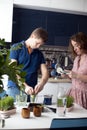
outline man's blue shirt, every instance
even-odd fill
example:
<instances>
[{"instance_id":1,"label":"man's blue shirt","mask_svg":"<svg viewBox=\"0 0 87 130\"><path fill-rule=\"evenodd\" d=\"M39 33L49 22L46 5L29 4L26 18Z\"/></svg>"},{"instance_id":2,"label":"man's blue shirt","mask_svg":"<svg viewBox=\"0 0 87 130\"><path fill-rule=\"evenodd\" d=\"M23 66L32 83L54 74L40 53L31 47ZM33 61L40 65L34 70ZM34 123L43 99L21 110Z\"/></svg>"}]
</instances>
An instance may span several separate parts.
<instances>
[{"instance_id":1,"label":"man's blue shirt","mask_svg":"<svg viewBox=\"0 0 87 130\"><path fill-rule=\"evenodd\" d=\"M20 45L21 47L19 49L13 50L11 48L10 55L10 59L16 59L18 64L22 64L24 65L23 69L26 73L26 75L25 80L27 84L33 87L37 84L38 72L39 69L41 64L45 63L45 61L44 57L42 53L39 49L33 49L32 53L30 54L29 55L28 48L27 48L25 43L23 40L22 42L14 44L13 44L12 48L15 47L16 47ZM17 85L10 80L8 82L8 86L12 86L14 87Z\"/></svg>"}]
</instances>

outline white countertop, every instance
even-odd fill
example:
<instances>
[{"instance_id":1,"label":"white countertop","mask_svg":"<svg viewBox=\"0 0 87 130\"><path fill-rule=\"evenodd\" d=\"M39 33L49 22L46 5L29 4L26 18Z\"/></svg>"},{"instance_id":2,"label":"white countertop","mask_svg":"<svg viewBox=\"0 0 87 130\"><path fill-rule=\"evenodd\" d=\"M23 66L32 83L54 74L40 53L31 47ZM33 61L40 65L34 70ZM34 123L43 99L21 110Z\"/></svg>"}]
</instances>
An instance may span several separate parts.
<instances>
[{"instance_id":1,"label":"white countertop","mask_svg":"<svg viewBox=\"0 0 87 130\"><path fill-rule=\"evenodd\" d=\"M48 81L50 83L71 83L71 80L68 78L49 78ZM40 81L40 78L38 78L38 81Z\"/></svg>"},{"instance_id":2,"label":"white countertop","mask_svg":"<svg viewBox=\"0 0 87 130\"><path fill-rule=\"evenodd\" d=\"M0 129L25 129L25 130L28 129L32 130L36 129L40 130L38 129L42 130L40 129L46 129L44 128L48 129L50 128L51 122L53 118L75 118L79 117L77 118L83 117L87 117L87 110L86 110L79 106L75 104L75 105L74 109L70 112L67 112L65 117L59 117L57 114L52 112L52 111L47 109L46 107L45 112L42 112L42 113L41 117L35 117L31 111L30 116L30 117L31 118L27 119L22 118L21 113L21 109L22 107L19 108L18 106L16 114L10 116L10 118L5 119L5 126L6 127L2 128L1 127L0 125ZM56 105L52 105L49 107L56 107Z\"/></svg>"}]
</instances>

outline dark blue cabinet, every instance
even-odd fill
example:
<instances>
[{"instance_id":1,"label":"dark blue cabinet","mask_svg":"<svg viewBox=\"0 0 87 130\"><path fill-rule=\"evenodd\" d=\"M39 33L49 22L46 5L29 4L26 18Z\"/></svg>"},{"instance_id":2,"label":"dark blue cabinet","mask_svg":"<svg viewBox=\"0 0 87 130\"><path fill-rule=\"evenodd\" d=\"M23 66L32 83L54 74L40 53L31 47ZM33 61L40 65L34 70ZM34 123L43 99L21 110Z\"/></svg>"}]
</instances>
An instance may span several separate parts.
<instances>
[{"instance_id":1,"label":"dark blue cabinet","mask_svg":"<svg viewBox=\"0 0 87 130\"><path fill-rule=\"evenodd\" d=\"M34 10L30 9L18 8L14 7L13 14L13 29L12 38L12 42L17 42L22 40L26 40L34 29L38 27L42 27L46 29L48 32L48 37L49 35L48 42L45 44L49 45L52 45L57 46L55 45L62 46L68 46L69 39L71 35L80 31L87 33L87 16L79 15L64 13L63 13L48 11Z\"/></svg>"}]
</instances>

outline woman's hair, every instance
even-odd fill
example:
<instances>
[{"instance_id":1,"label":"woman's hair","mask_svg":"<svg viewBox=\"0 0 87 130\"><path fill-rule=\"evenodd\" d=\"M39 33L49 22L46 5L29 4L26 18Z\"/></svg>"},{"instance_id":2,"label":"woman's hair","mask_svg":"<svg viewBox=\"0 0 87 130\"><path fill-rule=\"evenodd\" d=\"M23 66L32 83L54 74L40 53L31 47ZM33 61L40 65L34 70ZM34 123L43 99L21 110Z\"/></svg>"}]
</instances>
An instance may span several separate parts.
<instances>
[{"instance_id":1,"label":"woman's hair","mask_svg":"<svg viewBox=\"0 0 87 130\"><path fill-rule=\"evenodd\" d=\"M41 28L37 28L30 34L33 35L37 38L40 38L44 41L42 42L46 42L48 39L48 35L47 31L40 27Z\"/></svg>"},{"instance_id":2,"label":"woman's hair","mask_svg":"<svg viewBox=\"0 0 87 130\"><path fill-rule=\"evenodd\" d=\"M72 53L72 54L74 57L78 54L76 54L72 45L71 42L74 41L79 45L81 50L83 50L84 53L87 53L87 35L82 32L78 32L78 33L71 36L69 42L69 48Z\"/></svg>"}]
</instances>

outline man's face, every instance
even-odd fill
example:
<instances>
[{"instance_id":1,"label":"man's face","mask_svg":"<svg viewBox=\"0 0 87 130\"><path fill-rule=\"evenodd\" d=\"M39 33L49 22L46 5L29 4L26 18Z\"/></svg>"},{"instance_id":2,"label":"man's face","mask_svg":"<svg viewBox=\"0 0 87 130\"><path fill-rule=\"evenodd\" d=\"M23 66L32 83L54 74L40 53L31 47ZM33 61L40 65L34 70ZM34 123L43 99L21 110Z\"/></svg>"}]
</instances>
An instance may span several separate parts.
<instances>
[{"instance_id":1,"label":"man's face","mask_svg":"<svg viewBox=\"0 0 87 130\"><path fill-rule=\"evenodd\" d=\"M34 37L31 37L30 40L31 40L30 45L32 49L38 48L45 43L43 41L40 37L39 39Z\"/></svg>"}]
</instances>

